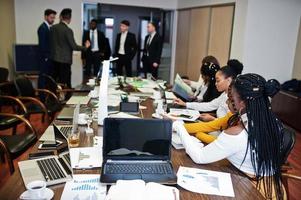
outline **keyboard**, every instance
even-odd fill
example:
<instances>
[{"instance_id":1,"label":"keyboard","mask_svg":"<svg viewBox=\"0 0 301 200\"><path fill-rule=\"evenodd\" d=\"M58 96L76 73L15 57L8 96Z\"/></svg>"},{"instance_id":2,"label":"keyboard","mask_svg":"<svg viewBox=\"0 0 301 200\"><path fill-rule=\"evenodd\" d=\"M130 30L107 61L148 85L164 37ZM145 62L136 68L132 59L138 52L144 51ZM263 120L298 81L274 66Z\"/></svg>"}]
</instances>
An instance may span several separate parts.
<instances>
[{"instance_id":1,"label":"keyboard","mask_svg":"<svg viewBox=\"0 0 301 200\"><path fill-rule=\"evenodd\" d=\"M46 181L50 181L55 180L66 178L66 176L61 169L55 158L46 158L48 159L37 160L37 163Z\"/></svg>"},{"instance_id":2,"label":"keyboard","mask_svg":"<svg viewBox=\"0 0 301 200\"><path fill-rule=\"evenodd\" d=\"M108 174L168 174L173 173L172 169L170 164L166 163L107 163L105 166L105 173Z\"/></svg>"},{"instance_id":3,"label":"keyboard","mask_svg":"<svg viewBox=\"0 0 301 200\"><path fill-rule=\"evenodd\" d=\"M72 126L64 126L60 128L60 130L67 139L69 137L67 136L71 133L72 129Z\"/></svg>"}]
</instances>

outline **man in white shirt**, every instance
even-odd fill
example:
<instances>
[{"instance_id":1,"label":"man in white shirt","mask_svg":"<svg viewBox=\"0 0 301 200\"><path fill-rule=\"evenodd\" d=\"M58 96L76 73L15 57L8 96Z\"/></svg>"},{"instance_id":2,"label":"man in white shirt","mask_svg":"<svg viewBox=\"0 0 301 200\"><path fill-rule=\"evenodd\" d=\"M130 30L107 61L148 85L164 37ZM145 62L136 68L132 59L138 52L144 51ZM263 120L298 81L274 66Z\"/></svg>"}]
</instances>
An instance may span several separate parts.
<instances>
[{"instance_id":1,"label":"man in white shirt","mask_svg":"<svg viewBox=\"0 0 301 200\"><path fill-rule=\"evenodd\" d=\"M82 56L83 62L85 65L85 71L84 76L85 74L86 78L90 78L91 74L91 70L93 69L93 75L96 76L99 72L101 75L102 68L101 63L104 59L106 49L106 43L104 34L101 31L97 30L97 20L93 19L90 22L90 29L84 32L83 37L83 45L85 41L90 41L91 45L87 50L82 52Z\"/></svg>"},{"instance_id":2,"label":"man in white shirt","mask_svg":"<svg viewBox=\"0 0 301 200\"><path fill-rule=\"evenodd\" d=\"M125 68L127 78L132 76L132 60L136 54L137 48L136 35L128 31L129 30L130 22L126 20L123 20L120 24L120 30L121 32L117 35L115 45L115 56L119 58L117 61L117 67L116 71L118 76L122 76L123 74L123 68Z\"/></svg>"}]
</instances>

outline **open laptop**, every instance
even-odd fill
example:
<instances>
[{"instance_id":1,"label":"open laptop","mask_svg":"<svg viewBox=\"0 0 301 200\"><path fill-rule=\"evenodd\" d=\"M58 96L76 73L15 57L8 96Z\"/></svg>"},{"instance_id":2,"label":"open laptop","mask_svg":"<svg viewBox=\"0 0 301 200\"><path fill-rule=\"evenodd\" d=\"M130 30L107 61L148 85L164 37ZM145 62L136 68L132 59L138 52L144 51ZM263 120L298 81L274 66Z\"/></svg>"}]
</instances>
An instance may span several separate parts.
<instances>
[{"instance_id":1,"label":"open laptop","mask_svg":"<svg viewBox=\"0 0 301 200\"><path fill-rule=\"evenodd\" d=\"M156 182L166 184L176 184L176 176L174 173L171 162L171 145L172 123L168 120L144 119L107 118L104 120L103 137L103 162L101 174L101 182L110 184L114 183L118 180L124 180L141 179L147 182Z\"/></svg>"},{"instance_id":2,"label":"open laptop","mask_svg":"<svg viewBox=\"0 0 301 200\"><path fill-rule=\"evenodd\" d=\"M63 141L66 144L64 148L58 150L58 155L52 156L47 156L43 158L36 159L23 161L18 162L20 172L23 179L25 185L32 181L39 180L45 181L48 186L66 182L68 180L72 179L72 169L71 167L67 139L55 125L53 125L56 139Z\"/></svg>"},{"instance_id":3,"label":"open laptop","mask_svg":"<svg viewBox=\"0 0 301 200\"><path fill-rule=\"evenodd\" d=\"M80 104L77 104L73 111L73 116L72 125L61 125L57 126L65 137L68 138L68 136L72 131L75 132L78 128L78 123L80 108Z\"/></svg>"},{"instance_id":4,"label":"open laptop","mask_svg":"<svg viewBox=\"0 0 301 200\"><path fill-rule=\"evenodd\" d=\"M59 114L56 119L61 120L71 120L73 117L75 107L64 107Z\"/></svg>"}]
</instances>

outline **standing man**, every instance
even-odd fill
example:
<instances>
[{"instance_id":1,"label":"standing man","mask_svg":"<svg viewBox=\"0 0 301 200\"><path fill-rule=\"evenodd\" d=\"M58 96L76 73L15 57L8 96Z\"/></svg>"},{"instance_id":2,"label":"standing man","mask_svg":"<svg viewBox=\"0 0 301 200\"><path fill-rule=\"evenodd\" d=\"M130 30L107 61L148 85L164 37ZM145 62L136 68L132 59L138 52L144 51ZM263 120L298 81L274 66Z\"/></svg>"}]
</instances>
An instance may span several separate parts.
<instances>
[{"instance_id":1,"label":"standing man","mask_svg":"<svg viewBox=\"0 0 301 200\"><path fill-rule=\"evenodd\" d=\"M145 37L145 41L144 45L143 56L142 58L145 77L147 76L147 73L151 73L153 77L157 79L158 77L158 70L160 62L162 51L162 41L161 37L156 31L156 27L154 23L153 22L149 22L147 26L147 30L149 34Z\"/></svg>"},{"instance_id":2,"label":"standing man","mask_svg":"<svg viewBox=\"0 0 301 200\"><path fill-rule=\"evenodd\" d=\"M49 37L50 28L54 22L55 21L56 11L55 11L51 9L46 9L44 12L44 21L39 27L37 32L38 34L38 38L39 56L40 70L38 82L38 88L45 88L45 78L42 76L43 74L50 75L52 74L51 69L50 52L50 35Z\"/></svg>"},{"instance_id":3,"label":"standing man","mask_svg":"<svg viewBox=\"0 0 301 200\"><path fill-rule=\"evenodd\" d=\"M85 47L77 45L75 41L73 31L68 26L71 21L71 15L72 11L70 8L66 8L61 11L60 16L60 23L53 26L50 30L51 58L53 62L53 77L57 82L65 85L71 89L71 71L72 59L73 51L78 51L85 50L90 47L90 42L88 41L85 42Z\"/></svg>"},{"instance_id":4,"label":"standing man","mask_svg":"<svg viewBox=\"0 0 301 200\"><path fill-rule=\"evenodd\" d=\"M127 78L132 76L132 60L134 57L136 53L137 49L137 44L135 34L132 33L128 31L130 24L130 22L126 20L122 20L120 24L120 29L121 33L118 34L116 39L115 46L115 55L119 58L117 61L117 75L122 76L123 74L123 67L125 67L126 74Z\"/></svg>"},{"instance_id":5,"label":"standing man","mask_svg":"<svg viewBox=\"0 0 301 200\"><path fill-rule=\"evenodd\" d=\"M100 70L100 75L102 70L100 69L101 65L101 60L102 62L105 58L106 52L106 42L104 34L101 31L97 30L97 21L93 18L90 22L90 29L85 31L84 30L83 39L83 46L85 42L86 41L90 41L91 45L87 50L82 52L82 59L85 60L86 65L85 68L85 75L88 79L91 75L91 70L93 66L93 72L94 76L98 76L97 75Z\"/></svg>"}]
</instances>

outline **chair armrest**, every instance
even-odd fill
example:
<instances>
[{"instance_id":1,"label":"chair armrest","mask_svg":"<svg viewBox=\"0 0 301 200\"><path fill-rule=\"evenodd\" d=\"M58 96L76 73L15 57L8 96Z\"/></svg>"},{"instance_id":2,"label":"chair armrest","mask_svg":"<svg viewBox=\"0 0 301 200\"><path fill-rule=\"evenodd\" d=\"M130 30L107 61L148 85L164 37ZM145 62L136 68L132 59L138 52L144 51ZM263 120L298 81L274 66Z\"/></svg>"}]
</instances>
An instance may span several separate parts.
<instances>
[{"instance_id":1,"label":"chair armrest","mask_svg":"<svg viewBox=\"0 0 301 200\"><path fill-rule=\"evenodd\" d=\"M16 105L18 105L22 110L25 115L27 112L27 110L25 106L18 98L11 96L0 96L0 100L1 98L4 99L10 100L16 103Z\"/></svg>"},{"instance_id":2,"label":"chair armrest","mask_svg":"<svg viewBox=\"0 0 301 200\"><path fill-rule=\"evenodd\" d=\"M48 95L49 96L50 96L55 99L55 101L59 104L60 104L59 100L56 95L52 92L46 89L37 89L35 90L39 93L44 93Z\"/></svg>"},{"instance_id":3,"label":"chair armrest","mask_svg":"<svg viewBox=\"0 0 301 200\"><path fill-rule=\"evenodd\" d=\"M30 123L30 122L20 115L13 114L9 113L0 113L0 116L5 117L9 117L16 118L25 123L32 133L33 133L38 137L37 133Z\"/></svg>"},{"instance_id":4,"label":"chair armrest","mask_svg":"<svg viewBox=\"0 0 301 200\"><path fill-rule=\"evenodd\" d=\"M288 178L289 179L290 178L296 180L301 181L301 177L293 174L286 173L282 173L282 177Z\"/></svg>"},{"instance_id":5,"label":"chair armrest","mask_svg":"<svg viewBox=\"0 0 301 200\"><path fill-rule=\"evenodd\" d=\"M21 101L23 100L27 101L31 101L40 106L45 113L46 115L48 111L45 105L39 100L35 98L31 97L24 97L20 96L18 97Z\"/></svg>"}]
</instances>

